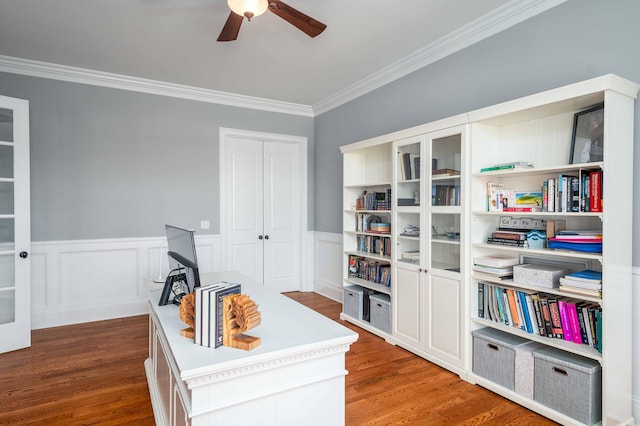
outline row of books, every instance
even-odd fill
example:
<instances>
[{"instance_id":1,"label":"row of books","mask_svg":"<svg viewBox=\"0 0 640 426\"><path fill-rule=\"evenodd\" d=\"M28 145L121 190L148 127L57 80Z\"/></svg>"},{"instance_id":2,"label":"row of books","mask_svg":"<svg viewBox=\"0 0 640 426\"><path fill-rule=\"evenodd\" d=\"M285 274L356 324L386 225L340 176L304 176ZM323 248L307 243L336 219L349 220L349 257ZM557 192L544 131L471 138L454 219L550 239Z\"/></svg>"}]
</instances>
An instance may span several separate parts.
<instances>
[{"instance_id":1,"label":"row of books","mask_svg":"<svg viewBox=\"0 0 640 426\"><path fill-rule=\"evenodd\" d=\"M197 287L194 290L194 301L195 305L194 322L194 342L203 346L216 348L222 346L223 342L223 299L227 296L234 294L240 294L241 290L241 285L236 283L221 282L210 285Z\"/></svg>"},{"instance_id":2,"label":"row of books","mask_svg":"<svg viewBox=\"0 0 640 426\"><path fill-rule=\"evenodd\" d=\"M420 179L420 154L404 153L401 157L400 166L401 180L407 180Z\"/></svg>"},{"instance_id":3,"label":"row of books","mask_svg":"<svg viewBox=\"0 0 640 426\"><path fill-rule=\"evenodd\" d=\"M391 285L391 268L389 263L381 263L376 261L353 255L349 255L349 276L361 279L390 287Z\"/></svg>"},{"instance_id":4,"label":"row of books","mask_svg":"<svg viewBox=\"0 0 640 426\"><path fill-rule=\"evenodd\" d=\"M550 178L542 184L542 211L547 212L602 212L603 207L602 186L603 175L601 170L594 171L582 171L579 176L567 175L561 174L556 178Z\"/></svg>"},{"instance_id":5,"label":"row of books","mask_svg":"<svg viewBox=\"0 0 640 426\"><path fill-rule=\"evenodd\" d=\"M383 256L391 256L391 239L387 237L383 237L366 235L359 235L357 238L357 250L364 253L370 253L377 254Z\"/></svg>"},{"instance_id":6,"label":"row of books","mask_svg":"<svg viewBox=\"0 0 640 426\"><path fill-rule=\"evenodd\" d=\"M513 289L492 284L480 282L478 286L478 317L523 330L528 333L553 338L561 339L575 343L588 345L602 352L602 309L598 304L586 302L541 292L533 292Z\"/></svg>"},{"instance_id":7,"label":"row of books","mask_svg":"<svg viewBox=\"0 0 640 426\"><path fill-rule=\"evenodd\" d=\"M460 195L461 191L459 185L432 185L432 206L455 206L460 205Z\"/></svg>"},{"instance_id":8,"label":"row of books","mask_svg":"<svg viewBox=\"0 0 640 426\"><path fill-rule=\"evenodd\" d=\"M387 189L385 192L363 191L363 194L356 201L356 210L391 210L391 205L392 201L391 196L391 189Z\"/></svg>"}]
</instances>

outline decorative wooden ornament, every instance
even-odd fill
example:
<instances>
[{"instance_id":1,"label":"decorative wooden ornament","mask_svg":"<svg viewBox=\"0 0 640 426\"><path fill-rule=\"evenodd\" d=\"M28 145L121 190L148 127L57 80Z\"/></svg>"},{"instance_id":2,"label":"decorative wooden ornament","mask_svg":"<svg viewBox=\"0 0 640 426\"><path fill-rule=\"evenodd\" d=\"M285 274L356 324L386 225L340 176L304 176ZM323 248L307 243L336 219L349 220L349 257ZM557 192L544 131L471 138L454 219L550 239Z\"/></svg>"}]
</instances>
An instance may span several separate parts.
<instances>
[{"instance_id":1,"label":"decorative wooden ornament","mask_svg":"<svg viewBox=\"0 0 640 426\"><path fill-rule=\"evenodd\" d=\"M258 309L258 305L246 295L242 294L229 295L223 299L223 345L244 350L253 350L261 344L261 338L249 336L242 333L259 325L261 321L261 315Z\"/></svg>"},{"instance_id":2,"label":"decorative wooden ornament","mask_svg":"<svg viewBox=\"0 0 640 426\"><path fill-rule=\"evenodd\" d=\"M181 330L181 335L189 338L194 339L195 337L194 326L195 328L195 297L194 293L190 293L182 298L180 303L179 314L180 319L190 327Z\"/></svg>"}]
</instances>

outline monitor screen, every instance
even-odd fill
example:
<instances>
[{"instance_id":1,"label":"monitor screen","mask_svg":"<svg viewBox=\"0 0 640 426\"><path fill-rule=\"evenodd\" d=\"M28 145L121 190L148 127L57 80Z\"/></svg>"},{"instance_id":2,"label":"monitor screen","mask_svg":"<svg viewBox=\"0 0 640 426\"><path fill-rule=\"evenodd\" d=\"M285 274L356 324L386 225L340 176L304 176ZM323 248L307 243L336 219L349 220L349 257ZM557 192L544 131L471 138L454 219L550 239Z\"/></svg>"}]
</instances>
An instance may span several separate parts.
<instances>
[{"instance_id":1,"label":"monitor screen","mask_svg":"<svg viewBox=\"0 0 640 426\"><path fill-rule=\"evenodd\" d=\"M200 282L197 263L196 249L194 237L195 231L181 228L170 225L165 225L168 244L168 248L169 264L172 270L180 267L184 267L189 292L192 292L194 288L200 286Z\"/></svg>"}]
</instances>

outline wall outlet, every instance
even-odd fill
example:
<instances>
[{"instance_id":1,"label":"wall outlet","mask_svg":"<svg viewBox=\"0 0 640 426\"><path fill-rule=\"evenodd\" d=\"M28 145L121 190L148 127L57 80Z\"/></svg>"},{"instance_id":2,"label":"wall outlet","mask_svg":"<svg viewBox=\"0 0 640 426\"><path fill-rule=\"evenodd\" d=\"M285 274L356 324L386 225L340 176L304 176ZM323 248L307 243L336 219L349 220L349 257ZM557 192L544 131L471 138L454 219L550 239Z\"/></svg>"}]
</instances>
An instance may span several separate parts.
<instances>
[{"instance_id":1,"label":"wall outlet","mask_svg":"<svg viewBox=\"0 0 640 426\"><path fill-rule=\"evenodd\" d=\"M200 228L204 230L205 229L209 229L210 227L210 221L208 220L202 220L201 219Z\"/></svg>"}]
</instances>

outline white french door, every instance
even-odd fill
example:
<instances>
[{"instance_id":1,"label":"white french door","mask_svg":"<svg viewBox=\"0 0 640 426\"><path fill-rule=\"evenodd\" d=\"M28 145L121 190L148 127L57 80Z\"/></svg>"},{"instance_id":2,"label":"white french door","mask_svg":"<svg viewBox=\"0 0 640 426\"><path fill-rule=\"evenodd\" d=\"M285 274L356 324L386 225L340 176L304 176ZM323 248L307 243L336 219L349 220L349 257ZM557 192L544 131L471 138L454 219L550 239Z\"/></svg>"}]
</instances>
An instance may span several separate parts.
<instances>
[{"instance_id":1,"label":"white french door","mask_svg":"<svg viewBox=\"0 0 640 426\"><path fill-rule=\"evenodd\" d=\"M31 341L30 264L30 204L29 161L29 110L28 101L0 96L0 353L6 352L30 346Z\"/></svg>"},{"instance_id":2,"label":"white french door","mask_svg":"<svg viewBox=\"0 0 640 426\"><path fill-rule=\"evenodd\" d=\"M291 139L286 136L222 129L220 142L222 150L221 161L222 166L221 187L223 220L221 226L225 242L226 269L237 271L278 292L301 290L302 231L305 200L302 194L303 182L301 164L303 158L300 138Z\"/></svg>"}]
</instances>

